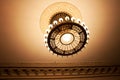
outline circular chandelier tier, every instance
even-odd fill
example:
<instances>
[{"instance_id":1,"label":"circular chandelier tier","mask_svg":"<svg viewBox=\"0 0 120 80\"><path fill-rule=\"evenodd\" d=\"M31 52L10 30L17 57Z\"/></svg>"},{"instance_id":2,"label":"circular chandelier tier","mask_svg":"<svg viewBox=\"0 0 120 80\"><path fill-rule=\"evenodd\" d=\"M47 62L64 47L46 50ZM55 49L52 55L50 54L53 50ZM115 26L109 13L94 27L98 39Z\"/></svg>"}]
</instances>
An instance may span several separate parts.
<instances>
[{"instance_id":1,"label":"circular chandelier tier","mask_svg":"<svg viewBox=\"0 0 120 80\"><path fill-rule=\"evenodd\" d=\"M80 19L75 19L75 18L70 16L63 13L61 13L63 14L59 13L57 14L52 18L50 23L51 23L46 31L45 38L45 45L48 49L51 52L55 54L63 56L67 56L75 54L82 50L88 42L89 36L89 32L87 27L84 23L83 21L82 23Z\"/></svg>"},{"instance_id":2,"label":"circular chandelier tier","mask_svg":"<svg viewBox=\"0 0 120 80\"><path fill-rule=\"evenodd\" d=\"M82 20L81 12L80 11L76 6L71 3L67 2L57 2L52 4L51 4L45 8L45 10L41 13L40 20L40 28L43 33L45 33L46 30L48 25L51 24L52 24L53 21L59 18L60 17L56 17L62 15L72 17L73 16L77 18L80 18ZM59 13L61 14L58 14Z\"/></svg>"}]
</instances>

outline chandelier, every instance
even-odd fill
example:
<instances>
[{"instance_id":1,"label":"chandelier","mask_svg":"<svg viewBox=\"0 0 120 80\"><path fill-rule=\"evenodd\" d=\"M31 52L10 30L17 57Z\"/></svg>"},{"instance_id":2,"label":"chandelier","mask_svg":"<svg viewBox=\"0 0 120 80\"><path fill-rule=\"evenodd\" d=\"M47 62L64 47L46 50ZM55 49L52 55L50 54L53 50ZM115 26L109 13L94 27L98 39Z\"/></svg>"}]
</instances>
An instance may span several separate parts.
<instances>
[{"instance_id":1,"label":"chandelier","mask_svg":"<svg viewBox=\"0 0 120 80\"><path fill-rule=\"evenodd\" d=\"M67 56L71 55L76 54L82 50L86 45L88 42L89 36L89 32L88 28L82 20L76 17L77 14L71 14L74 13L74 12L75 11L71 12L69 10L65 9L62 7L61 6L62 4L66 5L66 3L59 3L55 5L50 8L49 8L45 11L46 13L46 15L43 16L47 16L47 14L49 14L50 9L51 11L50 14L52 15L45 18L47 19L47 18L49 19L48 26L49 27L46 27L45 35L44 37L45 45L51 53L52 53L62 56ZM72 9L70 10L75 10L77 8L73 9L72 8L74 8L73 6L71 7L71 6L67 4L68 6L69 7L65 6L68 8L70 8ZM56 5L58 9L55 10L54 7L56 7ZM52 12L54 12L54 14L51 13ZM75 17L73 16L75 15Z\"/></svg>"}]
</instances>

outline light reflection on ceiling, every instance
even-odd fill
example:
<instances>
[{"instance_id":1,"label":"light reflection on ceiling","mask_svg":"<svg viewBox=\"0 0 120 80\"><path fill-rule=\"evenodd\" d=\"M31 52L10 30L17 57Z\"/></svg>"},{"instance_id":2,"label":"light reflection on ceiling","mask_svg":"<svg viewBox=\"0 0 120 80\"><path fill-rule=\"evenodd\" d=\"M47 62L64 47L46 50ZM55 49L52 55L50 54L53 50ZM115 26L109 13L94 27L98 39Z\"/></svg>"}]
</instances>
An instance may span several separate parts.
<instances>
[{"instance_id":1,"label":"light reflection on ceiling","mask_svg":"<svg viewBox=\"0 0 120 80\"><path fill-rule=\"evenodd\" d=\"M119 7L118 0L89 0L91 1L85 0L75 0L77 1L72 0L68 0L65 2L68 2L72 4L77 7L80 11L84 21L85 21L90 31L90 39L89 44L85 50L80 53L80 54L69 57L58 57L54 55L49 53L49 52L44 45L44 38L43 34L40 29L40 17L45 8L51 4L56 3L54 2L65 1L63 0L55 0L57 1L50 0L44 1L46 0L35 0L37 1L32 0L28 1L28 0L21 1L9 0L8 1L0 0L0 9L1 7L0 16L0 62L32 62L36 63L38 62L42 63L55 62L67 63L72 62L92 62L96 61L100 62L109 61L117 62L119 59L119 52L120 54L119 45L119 39L120 41L119 32L120 27L119 20L119 13L118 11Z\"/></svg>"}]
</instances>

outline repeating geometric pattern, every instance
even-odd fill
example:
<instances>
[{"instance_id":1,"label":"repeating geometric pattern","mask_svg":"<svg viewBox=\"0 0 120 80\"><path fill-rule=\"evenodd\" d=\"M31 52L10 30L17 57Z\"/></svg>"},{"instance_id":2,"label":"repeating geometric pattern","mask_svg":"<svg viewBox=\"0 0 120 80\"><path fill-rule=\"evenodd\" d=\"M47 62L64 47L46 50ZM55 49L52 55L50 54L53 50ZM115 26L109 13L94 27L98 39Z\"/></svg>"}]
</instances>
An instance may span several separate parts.
<instances>
[{"instance_id":1,"label":"repeating geometric pattern","mask_svg":"<svg viewBox=\"0 0 120 80\"><path fill-rule=\"evenodd\" d=\"M109 76L107 77L112 76L120 76L120 65L104 66L78 66L80 65L76 66L70 65L66 66L65 67L63 63L63 66L54 66L52 65L48 67L46 66L27 66L31 64L29 64L26 66L21 66L23 67L19 66L1 66L0 69L0 79L9 79L22 78L20 79L28 78L43 79L63 79L61 78L65 79L74 78L72 79L77 78L81 78L86 77L84 78L91 77L99 77L104 76L102 77Z\"/></svg>"},{"instance_id":2,"label":"repeating geometric pattern","mask_svg":"<svg viewBox=\"0 0 120 80\"><path fill-rule=\"evenodd\" d=\"M58 55L65 56L67 56L75 54L82 50L82 48L84 48L86 44L87 43L88 43L89 36L89 32L88 28L85 24L84 22L83 22L79 19L75 19L74 17L66 16L65 17L61 17L57 20L54 20L52 24L50 24L48 29L46 30L45 39L45 45L48 49L49 51Z\"/></svg>"}]
</instances>

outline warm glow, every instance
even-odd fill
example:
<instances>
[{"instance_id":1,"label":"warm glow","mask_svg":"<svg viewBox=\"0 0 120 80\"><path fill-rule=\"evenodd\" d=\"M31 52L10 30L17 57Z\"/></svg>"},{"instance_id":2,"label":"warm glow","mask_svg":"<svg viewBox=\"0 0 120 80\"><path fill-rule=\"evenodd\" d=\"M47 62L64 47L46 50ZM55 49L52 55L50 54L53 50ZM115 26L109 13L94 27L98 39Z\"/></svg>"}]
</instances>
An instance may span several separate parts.
<instances>
[{"instance_id":1,"label":"warm glow","mask_svg":"<svg viewBox=\"0 0 120 80\"><path fill-rule=\"evenodd\" d=\"M50 19L55 13L59 12L63 11L61 12L66 12L77 18L81 19L82 21L82 17L80 11L76 6L71 4L72 3L64 2L58 2L56 3L55 3L46 7L42 13L40 19L40 27L42 32L45 33L45 32L47 28L50 23L49 22ZM48 13L49 11L49 15ZM66 6L68 7L65 7Z\"/></svg>"},{"instance_id":2,"label":"warm glow","mask_svg":"<svg viewBox=\"0 0 120 80\"><path fill-rule=\"evenodd\" d=\"M74 38L72 34L68 33L66 33L62 35L61 40L62 43L67 45L68 44L72 43Z\"/></svg>"},{"instance_id":3,"label":"warm glow","mask_svg":"<svg viewBox=\"0 0 120 80\"><path fill-rule=\"evenodd\" d=\"M19 63L17 62L23 63L21 62L30 63L63 63L92 62L96 61L97 62L105 62L106 60L110 61L115 61L119 63L120 56L120 46L120 26L119 21L120 23L119 16L119 0L0 0L0 63L8 62L12 62ZM50 14L54 14L54 11L62 10L66 11L66 8L68 12L72 13L75 18L79 18L80 13L77 12L81 12L82 18L82 19L86 24L87 25L90 32L90 39L88 44L84 50L79 54L69 57L62 57L51 54L44 45L44 33L43 33L48 27L49 19L47 19L53 15ZM64 7L55 3L57 2L66 2L73 5L73 7L67 8L67 3ZM50 7L49 11L44 11L47 7L47 10L49 5ZM54 7L55 5L60 6L62 7ZM42 18L44 22L40 22L41 20ZM76 40L76 36L74 33L75 38ZM43 14L44 12L48 14ZM77 10L75 9L77 6ZM50 9L53 8L52 10ZM47 27L42 27L45 26Z\"/></svg>"}]
</instances>

